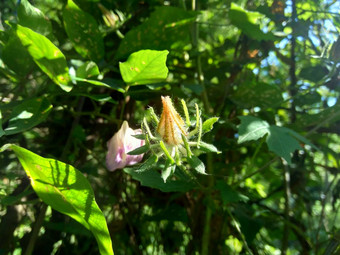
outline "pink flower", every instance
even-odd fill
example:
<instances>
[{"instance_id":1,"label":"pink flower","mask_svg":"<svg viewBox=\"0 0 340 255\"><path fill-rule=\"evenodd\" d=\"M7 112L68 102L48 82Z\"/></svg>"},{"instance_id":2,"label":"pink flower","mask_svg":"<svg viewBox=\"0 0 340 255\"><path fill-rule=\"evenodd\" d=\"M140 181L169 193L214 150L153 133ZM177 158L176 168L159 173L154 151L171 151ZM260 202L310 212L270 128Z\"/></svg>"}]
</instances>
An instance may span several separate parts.
<instances>
[{"instance_id":1,"label":"pink flower","mask_svg":"<svg viewBox=\"0 0 340 255\"><path fill-rule=\"evenodd\" d=\"M107 168L111 171L122 168L126 166L133 165L141 161L143 157L143 154L137 155L128 155L127 153L136 149L144 145L146 141L135 138L131 135L141 134L142 133L141 129L134 130L130 128L127 121L124 121L120 129L107 143L108 148L108 152L106 156L106 164Z\"/></svg>"}]
</instances>

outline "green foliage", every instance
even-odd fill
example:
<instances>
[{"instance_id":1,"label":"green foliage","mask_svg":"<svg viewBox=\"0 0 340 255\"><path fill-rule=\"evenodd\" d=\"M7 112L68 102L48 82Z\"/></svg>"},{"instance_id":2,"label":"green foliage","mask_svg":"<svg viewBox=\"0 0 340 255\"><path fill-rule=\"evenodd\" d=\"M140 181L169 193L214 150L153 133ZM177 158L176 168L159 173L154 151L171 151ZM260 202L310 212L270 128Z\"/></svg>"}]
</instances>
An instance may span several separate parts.
<instances>
[{"instance_id":1,"label":"green foliage","mask_svg":"<svg viewBox=\"0 0 340 255\"><path fill-rule=\"evenodd\" d=\"M160 82L166 79L168 74L168 69L166 66L166 58L169 52L167 50L161 51L141 50L130 55L126 62L120 62L119 66L122 77L125 82L130 85L140 85Z\"/></svg>"},{"instance_id":2,"label":"green foliage","mask_svg":"<svg viewBox=\"0 0 340 255\"><path fill-rule=\"evenodd\" d=\"M175 7L156 7L155 11L150 15L149 19L142 24L129 31L125 36L119 46L116 58L119 59L127 56L134 52L144 49L164 50L183 46L189 41L188 26L194 21L197 14L194 12L188 11Z\"/></svg>"},{"instance_id":3,"label":"green foliage","mask_svg":"<svg viewBox=\"0 0 340 255\"><path fill-rule=\"evenodd\" d=\"M98 242L99 248L101 254L113 254L111 241L104 217L95 200L93 191L87 179L76 169L69 165L54 159L47 159L39 156L21 147L14 145L7 146L12 149L20 161L27 175L31 181L31 185L40 198L54 209L73 218L92 232Z\"/></svg>"},{"instance_id":4,"label":"green foliage","mask_svg":"<svg viewBox=\"0 0 340 255\"><path fill-rule=\"evenodd\" d=\"M4 131L4 134L10 135L22 132L28 130L37 125L45 120L52 109L53 106L50 103L46 98L32 98L34 99L24 100L19 105L14 106L9 117L8 124ZM5 108L7 107L2 107Z\"/></svg>"},{"instance_id":5,"label":"green foliage","mask_svg":"<svg viewBox=\"0 0 340 255\"><path fill-rule=\"evenodd\" d=\"M31 30L31 29L18 25L13 25L13 29L14 29L23 46L26 47L29 53L35 62L41 69L44 72L58 85L65 91L69 92L72 88L71 80L68 73L68 68L65 56L63 54L51 41L44 36Z\"/></svg>"},{"instance_id":6,"label":"green foliage","mask_svg":"<svg viewBox=\"0 0 340 255\"><path fill-rule=\"evenodd\" d=\"M266 0L260 1L203 1L25 0L0 1L0 170L0 254L113 254L155 254L339 254L340 166L340 93L339 70L340 26L338 1L313 0L299 1ZM120 128L124 120L133 129L114 153L107 155L107 142ZM166 123L159 130L162 110L162 97L170 96L177 113L169 109ZM135 156L137 162L128 161L124 168L110 172L105 165L110 156L123 162ZM123 142L134 137L138 148Z\"/></svg>"},{"instance_id":7,"label":"green foliage","mask_svg":"<svg viewBox=\"0 0 340 255\"><path fill-rule=\"evenodd\" d=\"M188 191L192 189L196 186L195 184L189 181L179 180L169 180L165 183L162 178L161 174L154 170L150 170L141 172L142 171L136 171L132 169L125 168L124 171L125 172L132 176L133 179L138 180L141 184L141 185L160 190L163 192L184 192Z\"/></svg>"},{"instance_id":8,"label":"green foliage","mask_svg":"<svg viewBox=\"0 0 340 255\"><path fill-rule=\"evenodd\" d=\"M245 202L250 199L249 198L242 194L235 191L227 184L223 181L222 182L221 180L216 183L216 189L220 191L221 197L224 204L226 204L238 202L243 201L241 202Z\"/></svg>"},{"instance_id":9,"label":"green foliage","mask_svg":"<svg viewBox=\"0 0 340 255\"><path fill-rule=\"evenodd\" d=\"M297 139L299 139L305 143L310 145L315 148L309 141L292 130L284 127L280 127L268 124L267 122L251 116L243 116L238 118L242 119L239 128L239 136L238 143L242 143L245 142L259 139L266 135L267 135L266 140L269 150L274 152L274 153L283 158L290 164L292 163L291 158L292 153L297 150L302 149Z\"/></svg>"},{"instance_id":10,"label":"green foliage","mask_svg":"<svg viewBox=\"0 0 340 255\"><path fill-rule=\"evenodd\" d=\"M276 38L271 32L265 33L261 30L259 24L258 26L257 21L258 19L262 19L266 16L258 12L251 12L246 10L234 3L231 3L231 7L230 9L229 16L231 23L241 29L243 33L244 33L250 37L255 39L258 40L275 40Z\"/></svg>"},{"instance_id":11,"label":"green foliage","mask_svg":"<svg viewBox=\"0 0 340 255\"><path fill-rule=\"evenodd\" d=\"M202 133L206 133L211 131L213 129L213 125L217 122L219 118L217 117L212 117L214 118L210 118L204 121L202 125Z\"/></svg>"},{"instance_id":12,"label":"green foliage","mask_svg":"<svg viewBox=\"0 0 340 255\"><path fill-rule=\"evenodd\" d=\"M22 0L21 3L18 8L18 14L19 24L45 36L51 35L52 31L52 26L50 22L46 16L38 9L33 6L26 0Z\"/></svg>"},{"instance_id":13,"label":"green foliage","mask_svg":"<svg viewBox=\"0 0 340 255\"><path fill-rule=\"evenodd\" d=\"M95 19L90 15L80 9L72 0L68 0L67 6L65 8L63 12L63 19L66 32L69 38L72 42L77 52L83 57L88 57L92 60L99 60L103 57L104 53L104 45L101 34L99 30L98 25Z\"/></svg>"}]
</instances>

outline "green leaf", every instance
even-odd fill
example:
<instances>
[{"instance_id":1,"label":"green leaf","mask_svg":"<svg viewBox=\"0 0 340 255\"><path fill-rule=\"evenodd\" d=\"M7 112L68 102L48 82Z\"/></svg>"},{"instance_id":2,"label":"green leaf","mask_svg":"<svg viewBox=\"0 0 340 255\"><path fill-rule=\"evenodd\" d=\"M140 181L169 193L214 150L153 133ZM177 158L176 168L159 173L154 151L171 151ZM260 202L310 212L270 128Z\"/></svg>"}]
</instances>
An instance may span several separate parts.
<instances>
[{"instance_id":1,"label":"green leaf","mask_svg":"<svg viewBox=\"0 0 340 255\"><path fill-rule=\"evenodd\" d=\"M90 92L88 93L72 93L72 95L82 96L87 97L99 102L109 102L115 104L117 104L118 103L114 100L112 98L109 94L94 94Z\"/></svg>"},{"instance_id":2,"label":"green leaf","mask_svg":"<svg viewBox=\"0 0 340 255\"><path fill-rule=\"evenodd\" d=\"M332 61L336 62L340 62L340 37L339 35L337 39L333 44L331 48L330 55L331 56L329 56Z\"/></svg>"},{"instance_id":3,"label":"green leaf","mask_svg":"<svg viewBox=\"0 0 340 255\"><path fill-rule=\"evenodd\" d=\"M95 200L94 193L88 181L80 171L69 165L54 159L50 159L44 158L25 149L15 145L10 145L10 147L15 153L31 181L31 185L37 194L43 201L54 209L73 218L92 232L97 241L99 248L101 254L113 254L112 245L105 218Z\"/></svg>"},{"instance_id":4,"label":"green leaf","mask_svg":"<svg viewBox=\"0 0 340 255\"><path fill-rule=\"evenodd\" d=\"M276 86L271 84L271 85L263 83L259 83L258 81L247 81L238 87L236 91L230 98L233 102L237 104L243 108L251 108L257 106L263 108L268 108L278 106L283 101L282 94L281 90Z\"/></svg>"},{"instance_id":5,"label":"green leaf","mask_svg":"<svg viewBox=\"0 0 340 255\"><path fill-rule=\"evenodd\" d=\"M296 96L294 101L295 105L300 107L305 106L310 107L311 105L315 105L320 103L322 100L322 98L320 94L316 91L309 91L305 94L299 94Z\"/></svg>"},{"instance_id":6,"label":"green leaf","mask_svg":"<svg viewBox=\"0 0 340 255\"><path fill-rule=\"evenodd\" d=\"M298 141L288 133L286 128L283 128L275 126L270 126L269 129L269 134L266 141L268 145L269 150L273 152L279 156L285 159L288 163L289 164L291 164L291 153L292 153L296 150L301 149L301 147Z\"/></svg>"},{"instance_id":7,"label":"green leaf","mask_svg":"<svg viewBox=\"0 0 340 255\"><path fill-rule=\"evenodd\" d=\"M158 189L162 191L163 192L186 192L196 187L194 183L181 180L169 180L165 183L161 176L158 172L153 169L147 170L149 171L140 172L136 172L134 169L130 168L124 168L124 172L132 176L133 179L138 181L140 182L142 186L146 186L152 188Z\"/></svg>"},{"instance_id":8,"label":"green leaf","mask_svg":"<svg viewBox=\"0 0 340 255\"><path fill-rule=\"evenodd\" d=\"M93 60L97 61L103 58L104 54L104 44L102 36L98 28L98 25L95 19L89 14L81 10L72 0L68 0L67 5L63 12L63 19L66 32L68 36L74 45L75 49L80 55L84 57L88 57Z\"/></svg>"},{"instance_id":9,"label":"green leaf","mask_svg":"<svg viewBox=\"0 0 340 255\"><path fill-rule=\"evenodd\" d=\"M245 142L253 140L257 140L265 135L269 132L269 125L267 122L252 116L240 116L239 119L241 120L241 124L239 125L238 130L239 135L238 142L239 144Z\"/></svg>"},{"instance_id":10,"label":"green leaf","mask_svg":"<svg viewBox=\"0 0 340 255\"><path fill-rule=\"evenodd\" d=\"M13 71L20 76L24 77L25 76L36 67L32 58L25 47L21 44L21 42L16 33L17 32L12 30L10 31L9 32L9 38L7 42L4 46L2 50L1 58L6 65ZM14 56L21 56L19 57L12 57Z\"/></svg>"},{"instance_id":11,"label":"green leaf","mask_svg":"<svg viewBox=\"0 0 340 255\"><path fill-rule=\"evenodd\" d=\"M135 149L136 150L131 151L126 154L130 155L139 155L147 152L149 149L150 148L149 145L144 145L140 147Z\"/></svg>"},{"instance_id":12,"label":"green leaf","mask_svg":"<svg viewBox=\"0 0 340 255\"><path fill-rule=\"evenodd\" d=\"M248 11L246 10L234 3L231 3L231 6L229 12L229 17L232 24L242 30L242 32L249 36L249 37L253 38L257 40L274 40L277 38L270 32L264 33L260 28L260 27L257 21L265 18L265 15L262 14L258 12L254 12Z\"/></svg>"},{"instance_id":13,"label":"green leaf","mask_svg":"<svg viewBox=\"0 0 340 255\"><path fill-rule=\"evenodd\" d=\"M31 30L31 29L17 25L13 25L20 40L24 47L25 46L35 62L41 69L44 72L58 85L64 90L68 92L72 89L72 85L70 77L68 73L68 68L65 56L63 54L53 43L44 36Z\"/></svg>"},{"instance_id":14,"label":"green leaf","mask_svg":"<svg viewBox=\"0 0 340 255\"><path fill-rule=\"evenodd\" d=\"M191 157L187 157L187 160L190 166L195 169L198 173L202 174L206 174L205 170L205 166L203 162L197 157L193 155Z\"/></svg>"},{"instance_id":15,"label":"green leaf","mask_svg":"<svg viewBox=\"0 0 340 255\"><path fill-rule=\"evenodd\" d=\"M206 133L211 131L213 129L213 125L217 122L219 118L217 117L213 117L211 118L210 118L205 121L204 122L202 126L202 133Z\"/></svg>"},{"instance_id":16,"label":"green leaf","mask_svg":"<svg viewBox=\"0 0 340 255\"><path fill-rule=\"evenodd\" d=\"M143 134L139 134L135 135L131 135L137 139L144 140L146 139L146 136Z\"/></svg>"},{"instance_id":17,"label":"green leaf","mask_svg":"<svg viewBox=\"0 0 340 255\"><path fill-rule=\"evenodd\" d=\"M245 239L247 243L252 243L257 234L263 226L263 222L260 221L256 215L252 214L249 215L249 211L251 211L251 206L249 205L241 205L235 208L235 214L241 226L241 230L244 235Z\"/></svg>"},{"instance_id":18,"label":"green leaf","mask_svg":"<svg viewBox=\"0 0 340 255\"><path fill-rule=\"evenodd\" d=\"M189 43L190 43L190 26L195 20L198 13L191 11L186 11L181 8L166 6L156 7L155 10L145 22L135 28L130 30L124 37L115 56L116 59L120 59L129 55L134 52L144 49L163 50L167 49L167 50L179 48L181 49Z\"/></svg>"},{"instance_id":19,"label":"green leaf","mask_svg":"<svg viewBox=\"0 0 340 255\"><path fill-rule=\"evenodd\" d=\"M156 155L152 154L146 161L139 165L136 171L136 172L140 173L150 169L153 167L154 167L155 163L158 161L158 157Z\"/></svg>"},{"instance_id":20,"label":"green leaf","mask_svg":"<svg viewBox=\"0 0 340 255\"><path fill-rule=\"evenodd\" d=\"M318 64L320 65L311 66L307 66L301 69L299 76L303 79L313 82L318 82L324 78L325 76L329 74L329 70L322 64Z\"/></svg>"},{"instance_id":21,"label":"green leaf","mask_svg":"<svg viewBox=\"0 0 340 255\"><path fill-rule=\"evenodd\" d=\"M165 166L161 173L161 176L165 184L167 180L170 175L175 172L176 166L177 165L172 164L171 166L170 162L167 162L165 165Z\"/></svg>"},{"instance_id":22,"label":"green leaf","mask_svg":"<svg viewBox=\"0 0 340 255\"><path fill-rule=\"evenodd\" d=\"M77 76L77 77L85 79L95 76L98 76L100 73L98 66L92 61L88 61L86 62L78 68L76 72Z\"/></svg>"},{"instance_id":23,"label":"green leaf","mask_svg":"<svg viewBox=\"0 0 340 255\"><path fill-rule=\"evenodd\" d=\"M52 106L49 101L45 98L36 98L32 99L26 100L20 104L14 107L9 118L9 122L8 125L4 131L6 135L10 135L22 132L32 128L45 120L50 112L52 108Z\"/></svg>"},{"instance_id":24,"label":"green leaf","mask_svg":"<svg viewBox=\"0 0 340 255\"><path fill-rule=\"evenodd\" d=\"M246 142L247 141L256 140L262 137L267 134L266 142L270 151L285 159L291 165L291 154L296 150L301 149L301 146L296 138L316 148L316 147L309 142L309 141L292 130L284 127L280 127L273 125L269 126L267 122L251 116L243 116L238 118L242 119L241 120L241 124L239 126L239 138L238 143Z\"/></svg>"},{"instance_id":25,"label":"green leaf","mask_svg":"<svg viewBox=\"0 0 340 255\"><path fill-rule=\"evenodd\" d=\"M166 50L162 51L146 50L141 50L130 55L126 62L120 62L119 66L122 77L125 82L130 85L139 85L152 83L156 83L162 81L166 79L168 74L168 69L166 65L166 59L169 52Z\"/></svg>"},{"instance_id":26,"label":"green leaf","mask_svg":"<svg viewBox=\"0 0 340 255\"><path fill-rule=\"evenodd\" d=\"M74 77L71 78L75 80L75 81L79 81L87 83L93 85L101 87L104 87L116 90L122 93L123 93L126 91L119 85L120 84L115 82L111 79L103 79L102 81L86 79L82 78Z\"/></svg>"},{"instance_id":27,"label":"green leaf","mask_svg":"<svg viewBox=\"0 0 340 255\"><path fill-rule=\"evenodd\" d=\"M309 145L310 146L316 150L318 150L320 149L313 144L307 139L303 136L299 134L293 130L288 128L282 127L280 128L282 129L289 134L299 140L305 144Z\"/></svg>"},{"instance_id":28,"label":"green leaf","mask_svg":"<svg viewBox=\"0 0 340 255\"><path fill-rule=\"evenodd\" d=\"M334 106L326 108L326 109L315 114L303 114L299 116L295 124L300 127L304 127L303 128L311 126L318 125L326 121L325 125L329 125L340 120L340 104L335 104Z\"/></svg>"},{"instance_id":29,"label":"green leaf","mask_svg":"<svg viewBox=\"0 0 340 255\"><path fill-rule=\"evenodd\" d=\"M220 191L221 197L224 204L232 203L237 202L245 202L250 199L248 197L241 194L232 189L225 181L219 180L216 184L216 189Z\"/></svg>"},{"instance_id":30,"label":"green leaf","mask_svg":"<svg viewBox=\"0 0 340 255\"><path fill-rule=\"evenodd\" d=\"M219 154L222 152L218 150L214 145L206 143L201 141L199 145L199 147L200 145L199 150L201 150L205 152L213 152Z\"/></svg>"},{"instance_id":31,"label":"green leaf","mask_svg":"<svg viewBox=\"0 0 340 255\"><path fill-rule=\"evenodd\" d=\"M43 35L46 36L52 33L52 26L50 22L46 16L38 9L33 6L26 0L21 0L21 1L18 8L18 14L19 24L25 27L27 27L38 33Z\"/></svg>"}]
</instances>

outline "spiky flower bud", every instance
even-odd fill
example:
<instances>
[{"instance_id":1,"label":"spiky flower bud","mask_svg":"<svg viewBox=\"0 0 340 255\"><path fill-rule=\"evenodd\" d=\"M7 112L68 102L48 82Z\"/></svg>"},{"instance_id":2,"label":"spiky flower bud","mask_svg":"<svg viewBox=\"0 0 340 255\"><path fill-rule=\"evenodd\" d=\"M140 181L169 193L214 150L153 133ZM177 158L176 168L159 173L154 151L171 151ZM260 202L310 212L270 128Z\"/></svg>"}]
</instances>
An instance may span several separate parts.
<instances>
[{"instance_id":1,"label":"spiky flower bud","mask_svg":"<svg viewBox=\"0 0 340 255\"><path fill-rule=\"evenodd\" d=\"M187 137L187 133L184 121L174 107L171 100L169 96L161 97L162 98L163 109L159 123L157 127L157 131L161 137L164 142L171 146L177 145L183 143L182 134Z\"/></svg>"}]
</instances>

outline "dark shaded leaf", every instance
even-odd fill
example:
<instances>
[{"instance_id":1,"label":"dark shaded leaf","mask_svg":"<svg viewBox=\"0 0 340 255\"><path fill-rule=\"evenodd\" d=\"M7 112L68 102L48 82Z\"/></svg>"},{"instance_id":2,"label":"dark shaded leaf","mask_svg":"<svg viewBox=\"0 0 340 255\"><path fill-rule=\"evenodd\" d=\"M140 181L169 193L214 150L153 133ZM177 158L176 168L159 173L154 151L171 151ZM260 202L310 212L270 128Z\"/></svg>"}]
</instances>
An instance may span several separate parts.
<instances>
[{"instance_id":1,"label":"dark shaded leaf","mask_svg":"<svg viewBox=\"0 0 340 255\"><path fill-rule=\"evenodd\" d=\"M52 26L50 22L46 16L38 9L30 4L28 0L21 0L18 9L18 14L19 24L25 27L27 27L38 33L43 34L41 35L47 36L52 33Z\"/></svg>"},{"instance_id":2,"label":"dark shaded leaf","mask_svg":"<svg viewBox=\"0 0 340 255\"><path fill-rule=\"evenodd\" d=\"M9 118L8 126L4 130L6 135L10 135L22 132L32 128L45 120L50 112L52 108L52 106L49 101L45 98L36 98L32 99L26 100L20 104L14 107L12 112Z\"/></svg>"},{"instance_id":3,"label":"dark shaded leaf","mask_svg":"<svg viewBox=\"0 0 340 255\"><path fill-rule=\"evenodd\" d=\"M136 171L137 172L139 173L152 169L157 161L158 161L158 157L156 155L152 154L147 160L140 165L138 167Z\"/></svg>"},{"instance_id":4,"label":"dark shaded leaf","mask_svg":"<svg viewBox=\"0 0 340 255\"><path fill-rule=\"evenodd\" d=\"M221 196L222 200L224 203L225 204L237 202L245 202L250 199L248 197L241 194L232 189L228 184L221 180L218 180L216 184L216 189L220 191Z\"/></svg>"},{"instance_id":5,"label":"dark shaded leaf","mask_svg":"<svg viewBox=\"0 0 340 255\"><path fill-rule=\"evenodd\" d=\"M104 54L104 45L102 36L98 28L98 25L95 19L89 14L81 10L72 0L68 0L67 5L63 12L63 17L65 29L76 50L81 56L90 58L92 60L97 61L103 58Z\"/></svg>"},{"instance_id":6,"label":"dark shaded leaf","mask_svg":"<svg viewBox=\"0 0 340 255\"><path fill-rule=\"evenodd\" d=\"M151 15L148 20L139 26L131 30L126 34L119 47L117 52L116 59L120 59L129 55L134 52L144 49L161 50L170 49L187 44L189 41L189 33L190 35L189 25L195 20L197 13L190 11L186 11L181 8L166 6L161 7L156 7L156 10Z\"/></svg>"},{"instance_id":7,"label":"dark shaded leaf","mask_svg":"<svg viewBox=\"0 0 340 255\"><path fill-rule=\"evenodd\" d=\"M302 149L298 141L287 132L285 128L283 128L275 126L270 126L269 129L269 133L266 141L268 145L269 150L270 150L279 156L285 159L288 163L289 164L291 164L291 153L292 153L296 150Z\"/></svg>"},{"instance_id":8,"label":"dark shaded leaf","mask_svg":"<svg viewBox=\"0 0 340 255\"><path fill-rule=\"evenodd\" d=\"M145 153L149 150L149 145L144 145L140 147L135 149L136 150L131 151L126 154L130 155L139 155Z\"/></svg>"},{"instance_id":9,"label":"dark shaded leaf","mask_svg":"<svg viewBox=\"0 0 340 255\"><path fill-rule=\"evenodd\" d=\"M138 181L140 182L142 186L146 186L152 188L158 189L162 191L163 192L186 192L196 187L194 183L181 180L169 180L165 183L161 176L158 172L153 169L151 169L147 171L141 172L137 172L134 170L130 168L124 168L124 172L132 176L133 179Z\"/></svg>"},{"instance_id":10,"label":"dark shaded leaf","mask_svg":"<svg viewBox=\"0 0 340 255\"><path fill-rule=\"evenodd\" d=\"M231 3L231 7L229 13L229 17L231 21L231 23L240 29L248 36L257 40L274 40L277 38L270 32L264 33L260 28L260 27L257 23L257 19L262 19L266 16L258 12L254 12L248 11L246 10L234 3Z\"/></svg>"}]
</instances>

